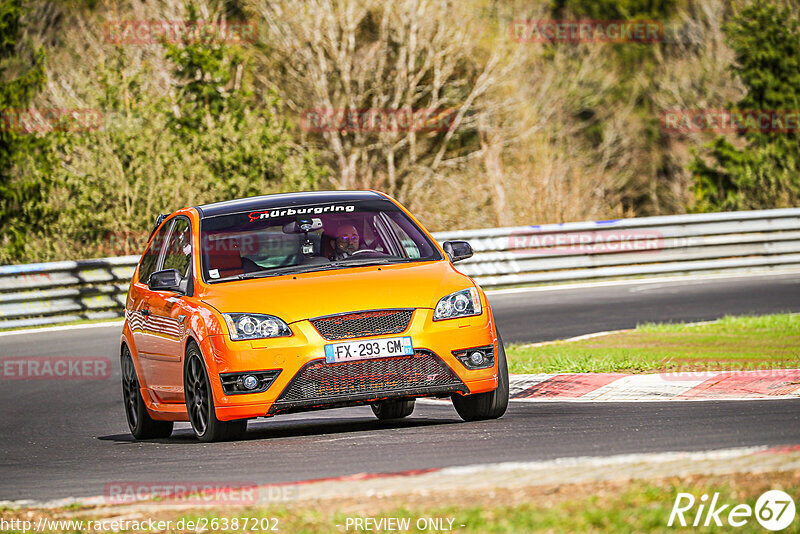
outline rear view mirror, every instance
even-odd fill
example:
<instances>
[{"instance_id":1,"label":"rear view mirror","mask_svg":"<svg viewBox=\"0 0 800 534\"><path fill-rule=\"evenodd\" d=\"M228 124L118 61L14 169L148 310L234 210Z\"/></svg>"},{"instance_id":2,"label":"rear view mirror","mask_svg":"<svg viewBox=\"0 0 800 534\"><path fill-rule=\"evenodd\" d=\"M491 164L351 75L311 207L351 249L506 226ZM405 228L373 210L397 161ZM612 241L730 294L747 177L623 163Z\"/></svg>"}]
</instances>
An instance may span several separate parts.
<instances>
[{"instance_id":1,"label":"rear view mirror","mask_svg":"<svg viewBox=\"0 0 800 534\"><path fill-rule=\"evenodd\" d=\"M181 285L183 278L176 269L168 269L166 270L158 271L151 274L148 283L149 290L162 290L179 292L183 292Z\"/></svg>"},{"instance_id":2,"label":"rear view mirror","mask_svg":"<svg viewBox=\"0 0 800 534\"><path fill-rule=\"evenodd\" d=\"M443 245L443 249L453 263L469 258L473 256L473 251L471 245L466 241L446 241Z\"/></svg>"},{"instance_id":3,"label":"rear view mirror","mask_svg":"<svg viewBox=\"0 0 800 534\"><path fill-rule=\"evenodd\" d=\"M288 223L283 226L283 232L287 234L291 234L307 232L312 232L323 228L323 224L321 218L316 218L298 217L299 220Z\"/></svg>"}]
</instances>

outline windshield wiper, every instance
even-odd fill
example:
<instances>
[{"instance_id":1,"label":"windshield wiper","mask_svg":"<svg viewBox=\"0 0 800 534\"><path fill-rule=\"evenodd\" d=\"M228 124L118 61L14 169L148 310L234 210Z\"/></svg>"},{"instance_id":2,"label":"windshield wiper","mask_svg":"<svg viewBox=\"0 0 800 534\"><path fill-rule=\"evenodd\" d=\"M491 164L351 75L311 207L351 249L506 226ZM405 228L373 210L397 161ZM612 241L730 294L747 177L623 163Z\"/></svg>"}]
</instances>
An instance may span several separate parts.
<instances>
[{"instance_id":1,"label":"windshield wiper","mask_svg":"<svg viewBox=\"0 0 800 534\"><path fill-rule=\"evenodd\" d=\"M290 274L300 274L310 272L335 269L345 267L360 267L374 265L382 265L392 263L400 263L407 260L386 258L365 258L353 260L340 260L325 264L296 265L276 268L242 274L232 278L241 280L248 279L262 278Z\"/></svg>"},{"instance_id":2,"label":"windshield wiper","mask_svg":"<svg viewBox=\"0 0 800 534\"><path fill-rule=\"evenodd\" d=\"M334 264L314 264L305 266L301 265L290 266L246 273L237 276L237 278L241 280L246 279L261 278L289 274L298 274L320 270L324 270L332 268Z\"/></svg>"},{"instance_id":3,"label":"windshield wiper","mask_svg":"<svg viewBox=\"0 0 800 534\"><path fill-rule=\"evenodd\" d=\"M340 260L332 262L330 265L339 267L381 265L385 264L402 262L403 260L388 258L364 258L354 260L350 259Z\"/></svg>"}]
</instances>

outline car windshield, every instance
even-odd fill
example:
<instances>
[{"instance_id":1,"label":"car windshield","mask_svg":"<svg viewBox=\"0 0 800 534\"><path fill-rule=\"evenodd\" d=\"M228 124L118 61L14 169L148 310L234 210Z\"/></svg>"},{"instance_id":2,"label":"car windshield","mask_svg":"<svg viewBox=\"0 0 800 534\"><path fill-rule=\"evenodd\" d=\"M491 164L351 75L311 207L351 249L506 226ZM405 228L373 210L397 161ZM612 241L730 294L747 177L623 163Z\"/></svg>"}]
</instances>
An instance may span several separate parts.
<instances>
[{"instance_id":1,"label":"car windshield","mask_svg":"<svg viewBox=\"0 0 800 534\"><path fill-rule=\"evenodd\" d=\"M325 204L295 205L202 218L201 226L203 278L209 282L214 282L353 267L366 265L438 260L443 258L428 237L392 202L385 200L329 203Z\"/></svg>"}]
</instances>

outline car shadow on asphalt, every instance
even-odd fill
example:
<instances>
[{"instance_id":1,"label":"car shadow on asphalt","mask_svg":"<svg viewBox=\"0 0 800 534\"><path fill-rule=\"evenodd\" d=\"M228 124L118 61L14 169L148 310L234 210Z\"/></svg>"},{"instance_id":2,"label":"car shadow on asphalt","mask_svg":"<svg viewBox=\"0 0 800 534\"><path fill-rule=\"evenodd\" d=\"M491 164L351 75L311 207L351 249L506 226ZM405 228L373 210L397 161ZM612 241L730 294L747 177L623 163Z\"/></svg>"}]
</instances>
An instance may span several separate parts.
<instances>
[{"instance_id":1,"label":"car shadow on asphalt","mask_svg":"<svg viewBox=\"0 0 800 534\"><path fill-rule=\"evenodd\" d=\"M247 433L240 441L272 440L284 438L315 436L326 436L364 432L377 432L458 424L462 423L461 419L449 417L435 418L424 417L416 418L412 418L395 421L382 421L366 418L318 418L264 421L256 420L249 423ZM96 437L99 440L133 444L138 443L177 444L200 444L189 427L175 428L170 438L137 441L129 434L116 434Z\"/></svg>"}]
</instances>

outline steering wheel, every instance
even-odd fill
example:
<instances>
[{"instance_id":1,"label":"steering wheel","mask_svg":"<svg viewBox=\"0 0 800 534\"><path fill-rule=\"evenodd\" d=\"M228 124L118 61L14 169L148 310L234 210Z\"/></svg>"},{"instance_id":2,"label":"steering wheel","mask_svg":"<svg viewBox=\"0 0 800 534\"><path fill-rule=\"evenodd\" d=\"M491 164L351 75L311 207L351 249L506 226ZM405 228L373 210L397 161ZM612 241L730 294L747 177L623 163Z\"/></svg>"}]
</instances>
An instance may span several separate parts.
<instances>
[{"instance_id":1,"label":"steering wheel","mask_svg":"<svg viewBox=\"0 0 800 534\"><path fill-rule=\"evenodd\" d=\"M352 253L351 256L355 256L364 253L368 253L385 254L381 252L374 249L359 249Z\"/></svg>"}]
</instances>

